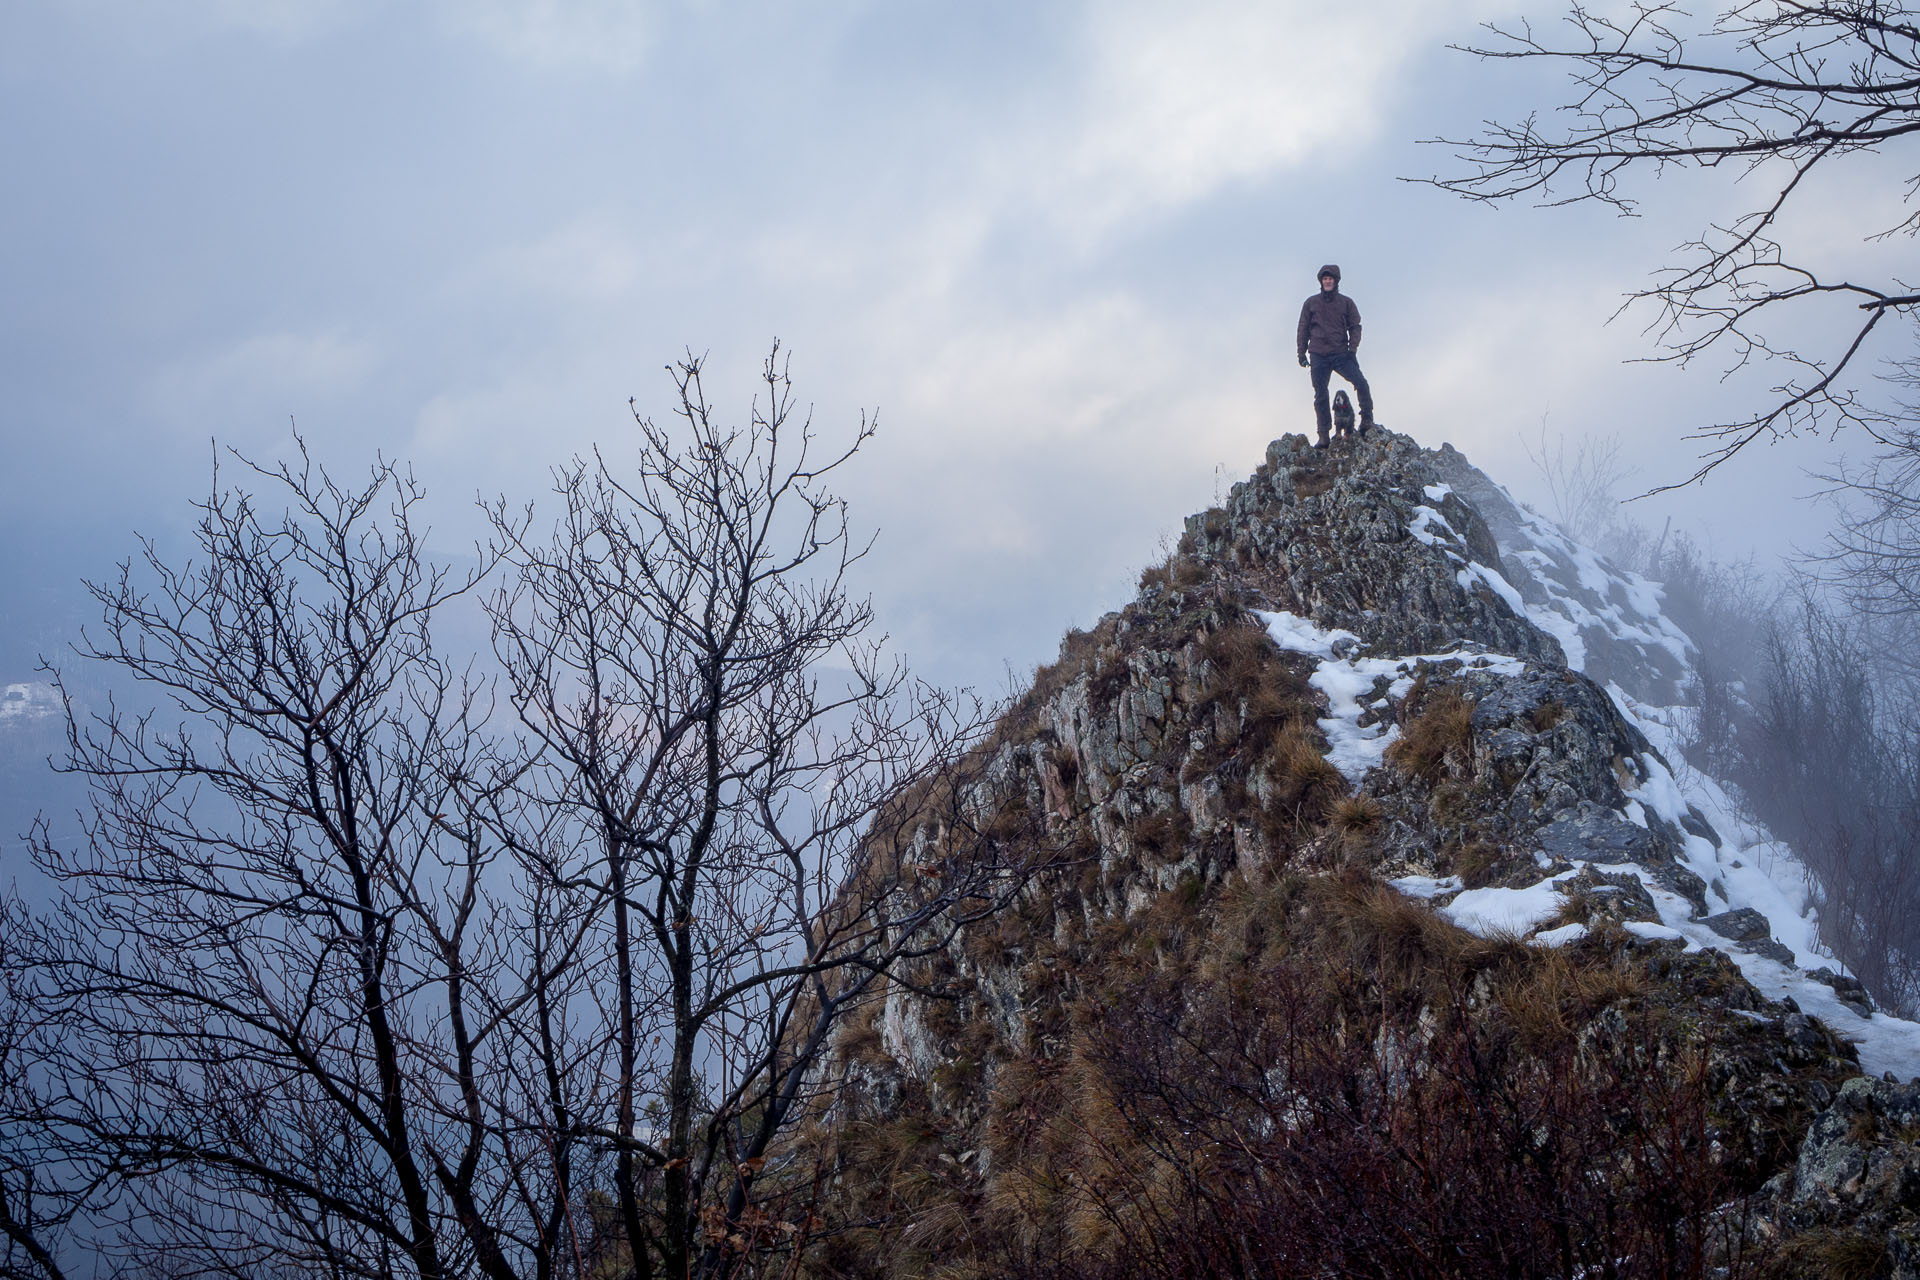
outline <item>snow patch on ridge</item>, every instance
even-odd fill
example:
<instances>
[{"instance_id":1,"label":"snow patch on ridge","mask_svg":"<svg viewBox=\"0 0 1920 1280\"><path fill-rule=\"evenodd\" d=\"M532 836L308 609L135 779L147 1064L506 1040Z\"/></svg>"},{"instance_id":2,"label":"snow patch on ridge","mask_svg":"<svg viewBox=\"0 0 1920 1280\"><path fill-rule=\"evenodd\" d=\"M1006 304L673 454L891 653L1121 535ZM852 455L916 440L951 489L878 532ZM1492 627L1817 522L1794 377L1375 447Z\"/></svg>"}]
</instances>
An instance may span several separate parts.
<instances>
[{"instance_id":1,"label":"snow patch on ridge","mask_svg":"<svg viewBox=\"0 0 1920 1280\"><path fill-rule=\"evenodd\" d=\"M1578 873L1577 867L1528 886L1517 888L1487 887L1460 892L1438 909L1439 913L1463 929L1482 937L1504 934L1523 936L1557 915L1567 900L1555 886Z\"/></svg>"},{"instance_id":2,"label":"snow patch on ridge","mask_svg":"<svg viewBox=\"0 0 1920 1280\"><path fill-rule=\"evenodd\" d=\"M1471 592L1476 583L1483 584L1499 596L1518 614L1526 617L1526 606L1519 592L1498 572L1477 562L1469 562L1456 574L1456 580L1463 589Z\"/></svg>"},{"instance_id":3,"label":"snow patch on ridge","mask_svg":"<svg viewBox=\"0 0 1920 1280\"><path fill-rule=\"evenodd\" d=\"M1391 658L1373 658L1360 655L1361 641L1349 631L1324 629L1290 612L1255 611L1280 648L1322 658L1308 684L1328 697L1329 714L1317 722L1329 743L1328 759L1352 785L1360 783L1368 772L1380 764L1388 747L1401 735L1397 724L1360 724L1369 711L1383 711L1390 702L1404 697L1414 682L1414 672L1421 662L1464 661L1469 665L1517 676L1524 668L1524 661L1510 656L1454 653ZM1383 691L1374 693L1383 677L1388 682Z\"/></svg>"},{"instance_id":4,"label":"snow patch on ridge","mask_svg":"<svg viewBox=\"0 0 1920 1280\"><path fill-rule=\"evenodd\" d=\"M1431 504L1414 507L1408 526L1409 535L1425 545L1437 548L1458 566L1456 581L1461 588L1470 593L1482 585L1503 600L1518 616L1529 617L1522 595L1502 573L1490 566L1473 560L1468 550L1465 537L1452 525L1438 508L1453 491L1446 483L1425 486L1423 492Z\"/></svg>"},{"instance_id":5,"label":"snow patch on ridge","mask_svg":"<svg viewBox=\"0 0 1920 1280\"><path fill-rule=\"evenodd\" d=\"M1728 908L1753 908L1767 918L1771 936L1794 953L1791 966L1732 945L1684 910L1661 905L1662 921L1695 945L1716 947L1729 956L1753 985L1774 1000L1788 998L1858 1046L1862 1068L1875 1075L1890 1071L1903 1080L1920 1076L1920 1024L1879 1012L1865 1018L1841 1002L1833 988L1808 976L1806 970L1826 967L1845 974L1846 966L1819 947L1809 871L1789 847L1741 816L1720 783L1684 765L1676 712L1685 708L1646 708L1615 686L1607 689L1624 718L1646 735L1656 752L1641 754L1645 780L1629 794L1652 812L1677 825L1691 805L1722 838L1718 849L1700 835L1687 834L1684 864L1710 885L1709 893ZM1677 774L1662 757L1683 762Z\"/></svg>"},{"instance_id":6,"label":"snow patch on ridge","mask_svg":"<svg viewBox=\"0 0 1920 1280\"><path fill-rule=\"evenodd\" d=\"M1409 534L1423 544L1440 548L1457 561L1461 558L1447 545L1451 541L1459 541L1459 536L1436 508L1422 505L1415 508L1408 527Z\"/></svg>"},{"instance_id":7,"label":"snow patch on ridge","mask_svg":"<svg viewBox=\"0 0 1920 1280\"><path fill-rule=\"evenodd\" d=\"M1407 875L1386 882L1405 896L1430 900L1440 895L1458 893L1464 886L1459 876L1453 876L1437 878L1419 875Z\"/></svg>"},{"instance_id":8,"label":"snow patch on ridge","mask_svg":"<svg viewBox=\"0 0 1920 1280\"><path fill-rule=\"evenodd\" d=\"M1514 502L1515 531L1526 540L1521 545L1501 547L1502 556L1527 569L1546 598L1524 607L1525 617L1561 641L1571 667L1584 670L1588 647L1581 633L1589 628L1603 631L1615 639L1664 650L1689 671L1696 649L1686 633L1663 614L1663 588L1643 576L1611 566L1599 554L1576 542L1545 519ZM1573 584L1563 581L1567 566L1572 569Z\"/></svg>"},{"instance_id":9,"label":"snow patch on ridge","mask_svg":"<svg viewBox=\"0 0 1920 1280\"><path fill-rule=\"evenodd\" d=\"M1447 449L1439 455L1456 483L1427 485L1407 524L1408 537L1447 556L1463 591L1490 592L1558 642L1570 666L1603 684L1621 714L1652 746L1635 759L1620 816L1645 828L1658 823L1682 834L1679 862L1704 882L1709 915L1749 907L1767 919L1772 937L1793 955L1791 966L1744 949L1695 917L1691 901L1657 883L1647 867L1610 863L1599 869L1638 878L1655 904L1659 922L1630 922L1627 930L1647 940L1677 941L1690 951L1711 947L1727 955L1761 993L1790 1001L1856 1044L1865 1071L1920 1077L1920 1024L1877 1013L1864 1018L1804 970L1845 967L1820 949L1807 869L1791 850L1744 816L1723 785L1686 766L1680 747L1693 709L1677 704L1693 676L1698 648L1665 613L1661 584L1619 568L1519 503ZM1353 786L1379 765L1400 731L1380 718L1390 701L1405 697L1420 662L1456 661L1517 676L1527 665L1518 657L1456 653L1371 658L1351 632L1324 629L1292 613L1259 614L1277 645L1318 659L1309 684L1327 698L1328 712L1318 723L1329 744L1328 759ZM1390 882L1402 893L1432 901L1437 911L1473 933L1511 933L1539 946L1564 946L1585 935L1584 925L1549 926L1565 903L1560 884L1589 864L1574 860L1531 885L1466 890L1457 878L1409 876ZM1499 546L1499 568L1475 561L1462 532L1440 509L1454 492L1477 504Z\"/></svg>"}]
</instances>

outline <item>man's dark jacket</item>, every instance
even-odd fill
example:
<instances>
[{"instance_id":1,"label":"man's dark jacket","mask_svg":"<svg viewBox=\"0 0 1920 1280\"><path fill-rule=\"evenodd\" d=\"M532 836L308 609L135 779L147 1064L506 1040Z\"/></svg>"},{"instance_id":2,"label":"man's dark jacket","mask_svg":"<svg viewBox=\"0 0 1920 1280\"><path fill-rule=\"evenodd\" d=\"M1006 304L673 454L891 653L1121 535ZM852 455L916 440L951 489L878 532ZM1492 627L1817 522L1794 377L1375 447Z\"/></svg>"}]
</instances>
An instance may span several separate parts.
<instances>
[{"instance_id":1,"label":"man's dark jacket","mask_svg":"<svg viewBox=\"0 0 1920 1280\"><path fill-rule=\"evenodd\" d=\"M1361 316L1354 302L1338 290L1339 268L1331 264L1322 267L1316 278L1331 273L1335 280L1335 290L1317 291L1304 302L1300 315L1297 333L1297 353L1303 357L1309 353L1324 355L1347 354L1356 351L1361 339Z\"/></svg>"}]
</instances>

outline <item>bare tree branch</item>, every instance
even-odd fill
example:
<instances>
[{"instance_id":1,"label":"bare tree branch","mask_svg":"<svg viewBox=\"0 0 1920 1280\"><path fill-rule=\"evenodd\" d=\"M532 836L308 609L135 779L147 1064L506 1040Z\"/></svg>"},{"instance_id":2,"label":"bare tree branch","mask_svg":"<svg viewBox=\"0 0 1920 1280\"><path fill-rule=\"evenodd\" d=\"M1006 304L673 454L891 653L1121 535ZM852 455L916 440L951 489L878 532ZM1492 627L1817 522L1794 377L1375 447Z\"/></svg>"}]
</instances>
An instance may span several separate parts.
<instances>
[{"instance_id":1,"label":"bare tree branch","mask_svg":"<svg viewBox=\"0 0 1920 1280\"><path fill-rule=\"evenodd\" d=\"M1772 232L1816 168L1825 175L1837 156L1890 150L1920 131L1920 26L1901 0L1730 0L1704 25L1675 3L1638 0L1618 17L1576 3L1565 18L1566 40L1549 40L1524 22L1517 28L1488 27L1492 41L1461 50L1489 60L1532 60L1566 68L1573 92L1545 121L1537 112L1509 125L1490 121L1478 138L1428 140L1453 149L1465 172L1426 181L1471 200L1493 203L1524 199L1551 206L1592 201L1632 216L1639 202L1625 184L1632 171L1658 176L1670 166L1714 168L1731 162L1773 189L1761 205L1680 246L1681 263L1658 272L1653 286L1629 294L1624 309L1652 313L1647 328L1663 350L1652 359L1686 364L1707 353L1721 354L1728 373L1758 361L1784 370L1765 407L1743 418L1696 427L1689 438L1713 442L1693 476L1653 492L1700 480L1754 439L1802 430L1859 427L1880 438L1898 422L1894 412L1865 393L1858 360L1884 314L1914 320L1920 299L1905 282L1831 280L1786 254ZM1769 338L1758 325L1804 312L1820 296L1860 297L1861 319L1830 325L1824 351L1809 356ZM1869 238L1911 237L1920 226L1918 213Z\"/></svg>"}]
</instances>

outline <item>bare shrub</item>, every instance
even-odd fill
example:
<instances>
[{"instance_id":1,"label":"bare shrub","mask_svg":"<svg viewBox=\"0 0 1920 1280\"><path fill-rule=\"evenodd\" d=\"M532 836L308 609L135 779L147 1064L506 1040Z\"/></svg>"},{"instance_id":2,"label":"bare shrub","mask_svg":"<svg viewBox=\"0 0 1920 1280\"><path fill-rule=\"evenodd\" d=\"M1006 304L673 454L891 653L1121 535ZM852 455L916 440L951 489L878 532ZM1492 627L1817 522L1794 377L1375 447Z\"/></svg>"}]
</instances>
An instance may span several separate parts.
<instances>
[{"instance_id":1,"label":"bare shrub","mask_svg":"<svg viewBox=\"0 0 1920 1280\"><path fill-rule=\"evenodd\" d=\"M1346 779L1326 756L1325 749L1316 732L1297 720L1289 721L1269 747L1263 762L1272 787L1267 816L1289 830L1321 823L1347 791Z\"/></svg>"},{"instance_id":2,"label":"bare shrub","mask_svg":"<svg viewBox=\"0 0 1920 1280\"><path fill-rule=\"evenodd\" d=\"M1332 806L1331 821L1336 828L1347 833L1361 833L1373 829L1382 818L1382 809L1376 800L1364 795L1342 797Z\"/></svg>"},{"instance_id":3,"label":"bare shrub","mask_svg":"<svg viewBox=\"0 0 1920 1280\"><path fill-rule=\"evenodd\" d=\"M1575 540L1597 548L1618 542L1629 522L1623 519L1619 490L1637 471L1623 459L1624 445L1618 436L1584 437L1570 447L1565 437L1549 436L1544 418L1537 441L1520 440L1523 450L1548 490L1548 516Z\"/></svg>"},{"instance_id":4,"label":"bare shrub","mask_svg":"<svg viewBox=\"0 0 1920 1280\"><path fill-rule=\"evenodd\" d=\"M1738 1225L1715 1212L1745 1187L1709 1120L1712 1089L1704 1046L1644 1052L1647 1041L1667 1034L1639 998L1645 986L1601 953L1542 952L1519 944L1481 943L1441 922L1422 905L1358 881L1320 882L1277 918L1285 923L1263 925L1264 939L1198 986L1176 966L1133 971L1016 1133L1003 1129L995 1183L1000 1200L1023 1215L1019 1233L991 1254L1002 1275L1122 1276L1634 1276L1752 1275L1739 1250ZM1581 1034L1601 1009L1621 1017L1617 1053ZM1272 923L1277 902L1227 910L1227 918ZM1491 992L1476 1012L1470 990Z\"/></svg>"}]
</instances>

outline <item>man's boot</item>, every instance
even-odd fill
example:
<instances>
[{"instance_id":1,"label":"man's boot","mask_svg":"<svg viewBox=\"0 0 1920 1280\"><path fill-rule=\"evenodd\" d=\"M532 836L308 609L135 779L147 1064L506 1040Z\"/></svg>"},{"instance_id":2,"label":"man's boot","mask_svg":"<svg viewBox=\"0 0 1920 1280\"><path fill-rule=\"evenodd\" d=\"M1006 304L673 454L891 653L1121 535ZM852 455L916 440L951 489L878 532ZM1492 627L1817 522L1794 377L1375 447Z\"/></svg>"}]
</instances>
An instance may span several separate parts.
<instances>
[{"instance_id":1,"label":"man's boot","mask_svg":"<svg viewBox=\"0 0 1920 1280\"><path fill-rule=\"evenodd\" d=\"M1364 437L1375 428L1376 424L1370 411L1366 411L1361 416L1358 428L1359 435Z\"/></svg>"},{"instance_id":2,"label":"man's boot","mask_svg":"<svg viewBox=\"0 0 1920 1280\"><path fill-rule=\"evenodd\" d=\"M1329 444L1329 432L1327 426L1320 426L1318 433L1318 437L1313 446L1315 449L1326 449Z\"/></svg>"}]
</instances>

